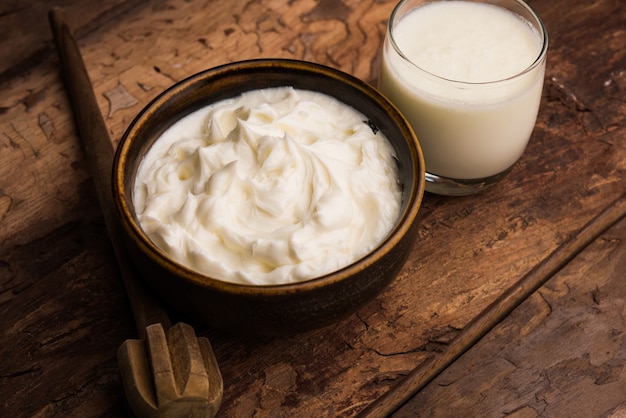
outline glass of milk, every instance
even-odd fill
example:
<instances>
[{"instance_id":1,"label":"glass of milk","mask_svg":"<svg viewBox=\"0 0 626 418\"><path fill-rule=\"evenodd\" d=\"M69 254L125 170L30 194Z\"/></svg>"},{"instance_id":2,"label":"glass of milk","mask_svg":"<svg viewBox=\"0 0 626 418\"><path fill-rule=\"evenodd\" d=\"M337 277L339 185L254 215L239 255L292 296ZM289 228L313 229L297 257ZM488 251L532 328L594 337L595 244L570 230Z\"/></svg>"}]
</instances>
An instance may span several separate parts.
<instances>
[{"instance_id":1,"label":"glass of milk","mask_svg":"<svg viewBox=\"0 0 626 418\"><path fill-rule=\"evenodd\" d=\"M426 191L445 195L466 195L478 192L495 183L508 173L524 152L536 121L544 79L548 35L542 21L523 0L441 0L437 1L401 0L391 15L384 44L379 88L401 111L411 124L422 146L426 164Z\"/></svg>"}]
</instances>

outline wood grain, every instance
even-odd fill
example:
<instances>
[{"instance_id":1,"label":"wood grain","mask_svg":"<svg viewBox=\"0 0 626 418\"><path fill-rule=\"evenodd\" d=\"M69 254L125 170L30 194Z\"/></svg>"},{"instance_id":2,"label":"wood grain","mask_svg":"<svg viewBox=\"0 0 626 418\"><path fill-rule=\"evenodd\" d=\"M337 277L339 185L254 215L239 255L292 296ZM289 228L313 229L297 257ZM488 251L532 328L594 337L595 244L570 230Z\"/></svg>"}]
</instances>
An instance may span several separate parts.
<instances>
[{"instance_id":1,"label":"wood grain","mask_svg":"<svg viewBox=\"0 0 626 418\"><path fill-rule=\"evenodd\" d=\"M413 370L395 386L359 413L359 417L387 417L395 412L481 339L522 303L556 274L590 244L597 239L611 227L626 216L626 192L614 202L580 231L562 244L548 257L514 284L504 290L501 295L474 318L452 339L443 352Z\"/></svg>"},{"instance_id":2,"label":"wood grain","mask_svg":"<svg viewBox=\"0 0 626 418\"><path fill-rule=\"evenodd\" d=\"M117 356L127 404L133 415L144 417L189 417L194 416L212 418L220 407L223 391L223 382L214 353L207 338L197 338L193 327L181 322L172 327L164 305L158 302L142 284L124 244L121 225L115 211L111 182L114 151L105 123L96 102L90 79L74 37L61 8L54 8L48 15L61 65L61 74L71 102L73 113L106 225L115 253L117 263L131 306L140 340L127 340L121 345Z\"/></svg>"},{"instance_id":3,"label":"wood grain","mask_svg":"<svg viewBox=\"0 0 626 418\"><path fill-rule=\"evenodd\" d=\"M110 139L105 122L96 101L91 82L72 32L67 23L64 12L59 7L50 11L49 19L60 61L60 72L71 103L72 112L83 148L107 229L109 237L112 242L120 275L123 280L133 310L137 331L141 338L146 338L146 326L159 323L166 329L172 325L166 311L138 281L137 273L125 248L121 226L117 216L112 194L112 170L115 151Z\"/></svg>"},{"instance_id":4,"label":"wood grain","mask_svg":"<svg viewBox=\"0 0 626 418\"><path fill-rule=\"evenodd\" d=\"M419 240L398 278L384 293L353 316L324 329L286 338L256 339L228 335L197 327L213 344L225 382L222 417L354 416L415 368L442 351L459 332L506 288L520 279L623 192L626 181L626 50L626 13L622 0L532 0L550 35L546 83L536 128L524 157L504 181L482 195L459 198L426 195L420 216ZM0 317L4 322L0 352L0 408L6 416L124 416L124 404L115 357L118 344L134 335L132 316L114 268L115 263L76 133L54 55L50 53L3 81L0 99ZM158 0L138 3L112 19L92 17L69 7L68 16L77 28L86 24L83 18L99 23L78 39L113 144L144 104L176 80L203 69L234 60L259 57L284 57L305 59L339 68L371 82L377 80L380 44L394 1ZM515 413L524 416L569 416L574 409L584 416L619 408L626 399L615 388L624 385L623 303L622 266L618 261L626 235L621 224L595 242L539 293L521 306L501 326L459 360L460 370L441 376L417 396L414 408L427 417L461 408L469 417ZM95 0L86 0L79 10L99 10ZM594 279L598 286L599 306L594 300ZM494 361L477 367L479 357ZM607 316L597 314L600 305Z\"/></svg>"},{"instance_id":5,"label":"wood grain","mask_svg":"<svg viewBox=\"0 0 626 418\"><path fill-rule=\"evenodd\" d=\"M535 294L527 300L494 330L392 416L396 418L423 417L450 417L468 409L470 416L545 417L588 417L621 418L626 411L624 391L626 375L626 351L624 347L624 333L625 323L624 306L626 291L623 278L626 268L626 222L622 221L593 243Z\"/></svg>"}]
</instances>

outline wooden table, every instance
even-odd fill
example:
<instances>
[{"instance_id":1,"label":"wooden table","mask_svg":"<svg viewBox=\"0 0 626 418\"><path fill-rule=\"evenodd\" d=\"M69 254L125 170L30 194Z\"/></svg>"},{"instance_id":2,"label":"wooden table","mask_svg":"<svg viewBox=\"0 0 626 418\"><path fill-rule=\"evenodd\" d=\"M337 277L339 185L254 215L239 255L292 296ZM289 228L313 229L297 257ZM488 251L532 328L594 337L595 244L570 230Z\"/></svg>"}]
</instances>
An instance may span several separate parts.
<instances>
[{"instance_id":1,"label":"wooden table","mask_svg":"<svg viewBox=\"0 0 626 418\"><path fill-rule=\"evenodd\" d=\"M525 155L506 179L478 196L450 198L426 194L420 216L419 239L400 275L384 293L353 315L327 328L285 338L250 338L223 334L197 326L197 332L211 339L226 383L221 417L353 416L400 381L409 371L441 352L462 328L505 289L527 273L626 190L626 6L623 0L534 0L530 2L544 20L550 36L546 82L536 129ZM0 318L3 323L0 350L0 417L50 417L124 416L125 408L115 355L120 343L135 336L134 325L85 163L58 67L46 15L53 2L31 0L0 5ZM77 35L109 132L116 142L141 107L170 84L203 69L236 60L263 57L288 57L323 63L376 83L385 24L396 1L308 0L278 1L110 0L60 0ZM491 332L398 411L395 416L621 417L626 415L626 221L620 222L597 239Z\"/></svg>"}]
</instances>

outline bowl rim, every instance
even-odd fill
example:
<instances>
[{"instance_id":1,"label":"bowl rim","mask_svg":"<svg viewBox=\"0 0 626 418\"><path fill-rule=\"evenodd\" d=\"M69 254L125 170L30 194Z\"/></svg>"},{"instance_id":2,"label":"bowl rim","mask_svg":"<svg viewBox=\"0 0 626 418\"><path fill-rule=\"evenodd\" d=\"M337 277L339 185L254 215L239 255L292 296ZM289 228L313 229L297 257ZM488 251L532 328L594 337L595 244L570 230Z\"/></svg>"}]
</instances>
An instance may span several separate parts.
<instances>
[{"instance_id":1,"label":"bowl rim","mask_svg":"<svg viewBox=\"0 0 626 418\"><path fill-rule=\"evenodd\" d=\"M245 294L251 296L271 296L313 290L340 282L367 268L393 249L409 231L416 219L425 191L425 165L423 153L418 140L409 123L396 106L370 84L350 74L328 66L308 61L278 58L263 58L232 62L203 70L175 83L160 93L145 106L132 121L123 135L117 147L112 169L112 191L118 216L125 232L146 256L179 278L200 287L213 289L232 294ZM130 148L136 140L139 127L159 108L163 106L171 99L195 84L221 78L230 73L256 71L265 69L293 71L322 77L346 84L361 95L368 96L383 108L406 138L410 139L408 146L415 169L413 186L411 190L404 190L403 194L408 200L406 207L386 237L372 251L339 270L317 277L292 283L261 285L236 283L208 276L173 260L153 243L143 231L128 203L133 198L125 192L126 165Z\"/></svg>"}]
</instances>

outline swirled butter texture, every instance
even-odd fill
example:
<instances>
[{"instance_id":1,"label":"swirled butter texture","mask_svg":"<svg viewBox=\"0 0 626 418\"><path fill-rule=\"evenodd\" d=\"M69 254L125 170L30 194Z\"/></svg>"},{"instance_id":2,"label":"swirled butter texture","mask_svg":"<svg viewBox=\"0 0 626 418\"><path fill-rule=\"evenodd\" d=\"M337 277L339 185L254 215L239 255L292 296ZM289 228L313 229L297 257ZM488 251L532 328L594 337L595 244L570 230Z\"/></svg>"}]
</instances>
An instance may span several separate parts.
<instances>
[{"instance_id":1,"label":"swirled butter texture","mask_svg":"<svg viewBox=\"0 0 626 418\"><path fill-rule=\"evenodd\" d=\"M318 277L346 266L363 257L386 237L398 218L402 198L393 149L383 134L370 127L366 117L347 105L321 93L284 87L250 91L193 112L170 127L153 145L142 162L137 174L133 200L141 226L155 244L179 263L220 280L245 284L266 285L296 282Z\"/></svg>"}]
</instances>

